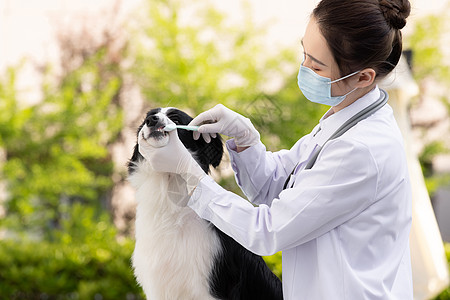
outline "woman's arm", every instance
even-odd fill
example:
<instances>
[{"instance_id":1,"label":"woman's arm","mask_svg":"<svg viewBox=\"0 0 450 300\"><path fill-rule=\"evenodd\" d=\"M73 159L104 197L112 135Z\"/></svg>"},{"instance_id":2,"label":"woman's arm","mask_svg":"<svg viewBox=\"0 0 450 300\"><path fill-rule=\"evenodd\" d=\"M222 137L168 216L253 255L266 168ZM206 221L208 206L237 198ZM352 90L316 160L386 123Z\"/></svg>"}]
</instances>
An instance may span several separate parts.
<instances>
[{"instance_id":1,"label":"woman's arm","mask_svg":"<svg viewBox=\"0 0 450 300\"><path fill-rule=\"evenodd\" d=\"M251 147L237 147L232 139L227 142L227 147L230 155L231 165L235 173L237 183L250 201L256 204L266 204L270 206L273 199L277 197L282 190L285 182L299 160L303 144L305 137L300 140L289 150L282 150L274 153L267 151L263 144L259 143Z\"/></svg>"},{"instance_id":2,"label":"woman's arm","mask_svg":"<svg viewBox=\"0 0 450 300\"><path fill-rule=\"evenodd\" d=\"M268 255L303 244L333 229L358 214L373 203L376 193L378 175L375 162L367 148L363 145L336 140L325 147L313 169L303 171L297 176L295 188L284 190L272 203L270 207L263 204L257 208L238 196L223 189L209 177L203 178L191 197L188 204L200 217L210 221L217 227L249 250L260 255Z\"/></svg>"}]
</instances>

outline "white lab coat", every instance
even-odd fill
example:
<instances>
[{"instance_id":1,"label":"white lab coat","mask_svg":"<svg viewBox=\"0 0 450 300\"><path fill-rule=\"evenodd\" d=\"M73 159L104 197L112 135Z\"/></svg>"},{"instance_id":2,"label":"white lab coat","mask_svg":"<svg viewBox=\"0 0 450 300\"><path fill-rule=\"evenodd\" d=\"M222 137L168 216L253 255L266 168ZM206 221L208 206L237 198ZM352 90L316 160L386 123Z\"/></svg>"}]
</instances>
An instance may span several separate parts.
<instances>
[{"instance_id":1,"label":"white lab coat","mask_svg":"<svg viewBox=\"0 0 450 300\"><path fill-rule=\"evenodd\" d=\"M412 299L412 281L409 244L409 234L411 222L411 191L402 137L395 121L391 107L387 105L353 127L342 136L325 144L312 169L304 170L306 162L317 145L321 146L336 129L352 116L378 99L380 91L376 88L349 106L334 114L328 112L310 134L303 137L289 150L283 150L275 153L267 152L262 142L240 153L236 153L233 139L227 142L237 182L251 202L260 205L256 207L238 196L223 189L208 176L202 179L187 204L201 217L209 221L251 251L260 255L270 255L282 250L282 266L284 299L292 300L339 299L359 300L364 299ZM285 181L298 162L300 162L290 183L293 187L282 191Z\"/></svg>"}]
</instances>

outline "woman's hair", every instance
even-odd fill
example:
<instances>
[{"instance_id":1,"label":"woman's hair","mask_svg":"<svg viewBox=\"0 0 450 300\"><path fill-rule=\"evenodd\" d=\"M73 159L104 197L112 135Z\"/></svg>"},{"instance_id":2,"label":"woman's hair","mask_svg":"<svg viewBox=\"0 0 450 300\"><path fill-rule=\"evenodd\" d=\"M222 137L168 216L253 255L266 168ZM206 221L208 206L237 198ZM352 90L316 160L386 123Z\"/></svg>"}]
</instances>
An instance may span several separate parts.
<instances>
[{"instance_id":1,"label":"woman's hair","mask_svg":"<svg viewBox=\"0 0 450 300\"><path fill-rule=\"evenodd\" d=\"M326 40L339 69L340 77L365 68L373 68L376 72L378 79L385 76L394 69L400 58L402 50L402 36L400 30L406 25L406 19L410 13L410 4L408 0L322 0L313 11L312 15L318 23L319 29Z\"/></svg>"}]
</instances>

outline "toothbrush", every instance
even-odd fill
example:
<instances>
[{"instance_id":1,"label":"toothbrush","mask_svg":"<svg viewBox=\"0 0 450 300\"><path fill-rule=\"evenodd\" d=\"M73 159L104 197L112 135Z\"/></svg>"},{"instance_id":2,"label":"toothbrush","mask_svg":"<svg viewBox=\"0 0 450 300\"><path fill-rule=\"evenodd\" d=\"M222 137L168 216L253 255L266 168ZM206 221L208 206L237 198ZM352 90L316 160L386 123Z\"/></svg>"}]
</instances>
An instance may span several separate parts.
<instances>
[{"instance_id":1,"label":"toothbrush","mask_svg":"<svg viewBox=\"0 0 450 300\"><path fill-rule=\"evenodd\" d=\"M198 131L199 126L195 126L181 125L172 124L168 124L162 129L165 131L172 131L178 128L192 131Z\"/></svg>"}]
</instances>

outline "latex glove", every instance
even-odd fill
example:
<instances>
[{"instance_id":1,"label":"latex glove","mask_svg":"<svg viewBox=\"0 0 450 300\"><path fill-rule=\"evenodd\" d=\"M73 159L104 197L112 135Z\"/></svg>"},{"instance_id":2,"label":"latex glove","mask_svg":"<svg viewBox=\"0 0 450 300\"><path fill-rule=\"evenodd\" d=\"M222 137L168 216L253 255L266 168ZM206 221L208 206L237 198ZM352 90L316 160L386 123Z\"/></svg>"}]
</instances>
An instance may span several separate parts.
<instances>
[{"instance_id":1,"label":"latex glove","mask_svg":"<svg viewBox=\"0 0 450 300\"><path fill-rule=\"evenodd\" d=\"M186 182L190 194L199 182L206 174L194 159L182 143L178 137L177 130L169 131L169 140L167 144L161 147L154 147L143 138L142 134L139 134L138 140L139 150L140 154L149 162L153 169L158 172L172 173L179 174Z\"/></svg>"},{"instance_id":2,"label":"latex glove","mask_svg":"<svg viewBox=\"0 0 450 300\"><path fill-rule=\"evenodd\" d=\"M210 142L211 137L215 137L215 134L218 133L235 138L235 144L240 147L247 147L252 146L258 143L260 139L260 135L249 119L227 108L223 104L218 104L213 108L202 113L192 120L189 125L200 126L198 132L194 132L194 139L198 139L201 133L206 142Z\"/></svg>"}]
</instances>

